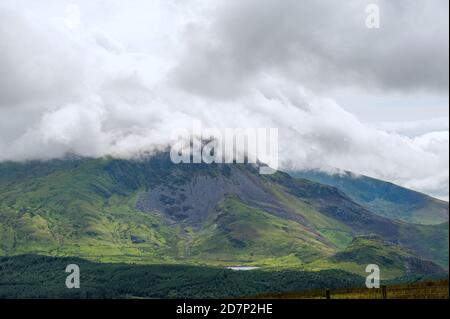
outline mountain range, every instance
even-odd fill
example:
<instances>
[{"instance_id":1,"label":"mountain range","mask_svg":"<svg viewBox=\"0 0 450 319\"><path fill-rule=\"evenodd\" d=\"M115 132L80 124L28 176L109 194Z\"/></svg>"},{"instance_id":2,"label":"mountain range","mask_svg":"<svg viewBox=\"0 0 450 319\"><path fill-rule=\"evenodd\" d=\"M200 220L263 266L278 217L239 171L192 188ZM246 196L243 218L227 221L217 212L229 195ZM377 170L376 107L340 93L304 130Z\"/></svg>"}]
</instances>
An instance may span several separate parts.
<instances>
[{"instance_id":1,"label":"mountain range","mask_svg":"<svg viewBox=\"0 0 450 319\"><path fill-rule=\"evenodd\" d=\"M400 186L363 175L359 175L346 171L340 171L332 174L317 170L306 170L302 171L289 172L292 176L306 179L335 187L342 191L354 201L381 216L389 218L402 220L413 223L424 224L439 224L449 221L449 209L448 202L443 201L429 196Z\"/></svg>"},{"instance_id":2,"label":"mountain range","mask_svg":"<svg viewBox=\"0 0 450 319\"><path fill-rule=\"evenodd\" d=\"M259 175L257 165L243 164L173 164L165 151L155 155L132 160L108 158L69 158L49 161L7 162L0 163L0 255L7 256L33 254L61 257L77 257L96 262L139 264L176 264L219 267L236 266L254 266L263 269L293 269L307 271L336 269L365 276L365 265L375 263L380 266L382 278L394 278L407 275L444 273L448 270L448 204L394 185L386 192L386 182L368 179L369 186L351 185L352 180L345 180L344 187L310 176L281 172L271 175Z\"/></svg>"}]
</instances>

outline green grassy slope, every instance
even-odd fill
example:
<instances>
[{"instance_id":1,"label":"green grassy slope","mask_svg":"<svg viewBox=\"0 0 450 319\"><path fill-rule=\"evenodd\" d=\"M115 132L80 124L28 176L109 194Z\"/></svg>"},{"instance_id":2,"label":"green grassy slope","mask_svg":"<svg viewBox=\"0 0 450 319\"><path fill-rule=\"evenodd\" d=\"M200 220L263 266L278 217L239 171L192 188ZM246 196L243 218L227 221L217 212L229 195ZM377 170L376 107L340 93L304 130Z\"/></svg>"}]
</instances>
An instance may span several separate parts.
<instances>
[{"instance_id":1,"label":"green grassy slope","mask_svg":"<svg viewBox=\"0 0 450 319\"><path fill-rule=\"evenodd\" d=\"M173 227L168 227L166 221L156 215L145 214L134 209L135 192L114 182L106 170L107 160L79 160L63 166L60 161L44 162L32 178L20 178L14 181L7 178L0 178L0 226L1 230L0 252L4 254L17 254L30 252L53 255L70 255L104 260L143 259L148 261L170 259L177 256L174 250L179 230ZM17 164L16 168L19 172L28 169L28 165ZM51 172L47 175L39 176L40 171ZM46 169L54 165L54 170ZM136 244L138 238L143 243Z\"/></svg>"},{"instance_id":2,"label":"green grassy slope","mask_svg":"<svg viewBox=\"0 0 450 319\"><path fill-rule=\"evenodd\" d=\"M401 246L394 243L388 242L376 236L364 236L355 238L349 246L327 259L318 261L310 264L311 269L317 268L326 269L343 269L361 275L365 275L365 267L370 264L375 264L380 267L382 279L389 279L418 274L436 274L444 272L442 268L431 262L423 260Z\"/></svg>"},{"instance_id":3,"label":"green grassy slope","mask_svg":"<svg viewBox=\"0 0 450 319\"><path fill-rule=\"evenodd\" d=\"M299 264L330 255L334 252L319 236L302 225L293 221L278 218L262 210L245 205L235 198L225 198L219 205L216 212L198 235L193 243L192 251L193 255L202 260L209 260L215 263L229 261L232 255L232 262L246 263L257 262L262 259L278 258L290 255L296 258L291 261Z\"/></svg>"}]
</instances>

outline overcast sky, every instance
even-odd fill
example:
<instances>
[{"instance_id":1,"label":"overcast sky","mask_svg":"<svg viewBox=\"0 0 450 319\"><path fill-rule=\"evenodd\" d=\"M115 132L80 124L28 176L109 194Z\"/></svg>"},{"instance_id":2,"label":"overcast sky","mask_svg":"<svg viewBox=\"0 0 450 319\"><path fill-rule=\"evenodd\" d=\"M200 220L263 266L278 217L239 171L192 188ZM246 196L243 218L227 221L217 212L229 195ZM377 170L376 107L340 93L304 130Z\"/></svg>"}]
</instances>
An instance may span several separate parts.
<instances>
[{"instance_id":1,"label":"overcast sky","mask_svg":"<svg viewBox=\"0 0 450 319\"><path fill-rule=\"evenodd\" d=\"M167 143L172 129L191 126L192 120L199 119L208 127L278 127L280 131L280 155L283 168L341 168L387 180L448 200L449 174L449 130L448 87L449 83L448 0L389 1L323 0L215 0L130 0L38 1L2 0L0 4L0 160L48 159L74 153L84 156L131 156ZM366 5L370 3L378 3L380 11L380 29L367 29Z\"/></svg>"}]
</instances>

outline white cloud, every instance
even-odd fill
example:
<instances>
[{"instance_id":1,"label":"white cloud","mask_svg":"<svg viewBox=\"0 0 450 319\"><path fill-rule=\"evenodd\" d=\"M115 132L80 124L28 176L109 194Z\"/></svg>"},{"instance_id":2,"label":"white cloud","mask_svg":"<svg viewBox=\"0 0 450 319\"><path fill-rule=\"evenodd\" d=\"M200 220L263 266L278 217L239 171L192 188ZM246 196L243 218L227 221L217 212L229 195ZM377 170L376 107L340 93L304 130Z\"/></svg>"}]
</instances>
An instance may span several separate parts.
<instances>
[{"instance_id":1,"label":"white cloud","mask_svg":"<svg viewBox=\"0 0 450 319\"><path fill-rule=\"evenodd\" d=\"M57 28L49 22L41 17L29 12L18 12L1 6L0 11L0 70L1 74L0 81L0 108L22 106L27 103L38 107L59 98L65 100L74 99L80 95L80 83L84 75L86 54L73 37L62 29Z\"/></svg>"},{"instance_id":2,"label":"white cloud","mask_svg":"<svg viewBox=\"0 0 450 319\"><path fill-rule=\"evenodd\" d=\"M79 28L81 23L81 19L79 7L75 4L70 4L66 6L66 11L65 24L67 28L72 29L77 29Z\"/></svg>"},{"instance_id":3,"label":"white cloud","mask_svg":"<svg viewBox=\"0 0 450 319\"><path fill-rule=\"evenodd\" d=\"M431 119L411 121L404 121L400 122L396 121L382 122L373 124L373 126L381 130L413 137L419 136L430 132L443 131L449 131L449 117L437 117Z\"/></svg>"},{"instance_id":4,"label":"white cloud","mask_svg":"<svg viewBox=\"0 0 450 319\"><path fill-rule=\"evenodd\" d=\"M49 2L47 10L31 7L26 10L10 1L8 7L0 6L0 160L47 159L73 153L85 156L100 156L108 154L125 157L157 148L167 143L174 128L191 126L194 119L200 119L206 127L278 127L280 134L280 158L284 167L299 168L336 167L388 180L444 198L448 196L448 167L449 147L448 128L439 119L433 122L366 125L331 99L322 98L325 92L316 95L306 83L298 82L299 78L283 72L285 53L271 55L273 41L284 46L289 26L279 31L260 26L274 34L264 41L257 36L254 45L262 46L261 56L252 64L248 52L228 50L220 54L203 49L206 42L213 41L221 47L232 40L239 28L221 30L214 39L202 29L214 26L213 5L202 2L191 8L182 2L173 0L155 2L137 1L137 10L114 1L107 7L102 1L76 2L78 13L69 16L76 27L67 29L65 7L57 2ZM226 92L227 98L179 88L174 79L188 73L193 85L207 85L212 92ZM109 17L120 17L120 24L111 23ZM287 57L297 66L294 53ZM253 40L247 30L241 36ZM229 11L226 20L236 21ZM255 32L259 31L255 21L251 21ZM256 16L263 19L265 10ZM107 8L106 13L94 8ZM280 64L264 66L272 61ZM282 6L293 5L288 0ZM301 38L309 39L306 32ZM241 45L246 38L239 38ZM336 46L338 51L345 48Z\"/></svg>"},{"instance_id":5,"label":"white cloud","mask_svg":"<svg viewBox=\"0 0 450 319\"><path fill-rule=\"evenodd\" d=\"M430 91L448 92L448 1L437 0L423 1L388 0L340 1L321 0L309 1L285 0L246 0L238 2L220 1L221 7L210 13L214 18L211 23L190 28L185 33L189 47L179 64L174 76L181 87L196 94L218 98L230 98L242 92L265 71L290 80L303 83L306 87L324 92L336 87L354 86L372 90L409 92L414 91ZM365 27L366 4L377 2L381 10L382 28L369 30Z\"/></svg>"}]
</instances>

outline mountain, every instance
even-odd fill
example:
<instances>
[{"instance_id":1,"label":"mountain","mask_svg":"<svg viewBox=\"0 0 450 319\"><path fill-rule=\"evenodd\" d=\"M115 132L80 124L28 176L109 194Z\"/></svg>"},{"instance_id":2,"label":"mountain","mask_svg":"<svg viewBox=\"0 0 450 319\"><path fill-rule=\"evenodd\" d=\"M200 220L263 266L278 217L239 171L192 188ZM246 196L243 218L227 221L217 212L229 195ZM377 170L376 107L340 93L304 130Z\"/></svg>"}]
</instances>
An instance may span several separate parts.
<instances>
[{"instance_id":1,"label":"mountain","mask_svg":"<svg viewBox=\"0 0 450 319\"><path fill-rule=\"evenodd\" d=\"M448 224L434 225L418 225L379 216L354 201L337 188L311 181L294 178L282 172L271 175L259 175L257 166L244 164L172 164L168 152L136 160L75 158L61 160L0 163L0 255L38 254L63 257L72 256L99 262L119 262L145 264L181 264L219 266L251 265L266 268L289 268L312 270L338 268L364 275L365 265L354 262L350 268L347 262L336 262L340 252L350 249L355 237L375 235L398 246L403 255L414 256L417 262L434 265L420 268L426 273L438 272L448 268ZM410 273L407 264L399 262L385 274L391 277ZM375 259L379 251L372 250Z\"/></svg>"},{"instance_id":2,"label":"mountain","mask_svg":"<svg viewBox=\"0 0 450 319\"><path fill-rule=\"evenodd\" d=\"M407 189L388 182L361 175L356 175L350 172L341 172L334 174L323 172L316 170L309 170L307 171L297 171L289 173L294 177L301 178L332 186L337 188L349 196L352 200L379 215L389 218L407 221L412 223L425 224L431 225L444 223L449 221L449 203L445 202L418 192Z\"/></svg>"}]
</instances>

